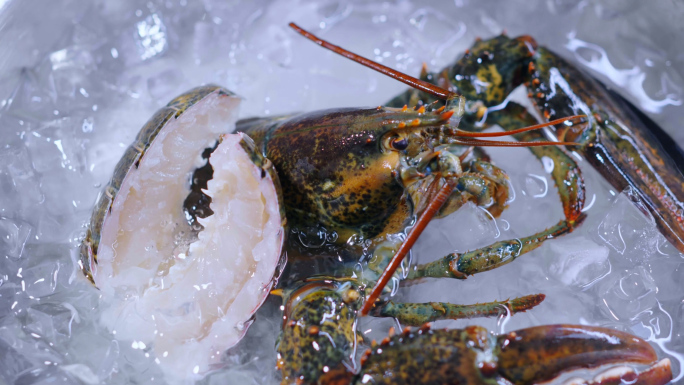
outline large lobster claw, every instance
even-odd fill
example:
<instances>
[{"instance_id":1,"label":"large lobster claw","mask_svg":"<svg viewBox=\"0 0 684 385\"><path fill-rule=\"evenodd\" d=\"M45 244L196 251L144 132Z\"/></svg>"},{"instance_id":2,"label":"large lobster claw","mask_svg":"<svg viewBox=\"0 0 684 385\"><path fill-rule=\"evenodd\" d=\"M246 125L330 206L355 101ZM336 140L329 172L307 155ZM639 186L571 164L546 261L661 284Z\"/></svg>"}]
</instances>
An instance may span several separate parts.
<instances>
[{"instance_id":1,"label":"large lobster claw","mask_svg":"<svg viewBox=\"0 0 684 385\"><path fill-rule=\"evenodd\" d=\"M615 363L638 364L652 364L658 359L654 349L644 340L626 333L605 328L573 325L551 325L524 329L499 336L494 336L482 327L474 326L461 330L432 330L426 327L416 330L406 330L401 334L387 339L363 356L361 372L356 376L356 383L391 384L454 383L459 384L533 384L553 379L565 371L582 368L592 368ZM639 374L631 368L620 367L611 369L592 380L576 381L572 384L619 384L623 379L633 383L661 385L671 381L672 375L669 360L664 360Z\"/></svg>"},{"instance_id":2,"label":"large lobster claw","mask_svg":"<svg viewBox=\"0 0 684 385\"><path fill-rule=\"evenodd\" d=\"M596 367L608 364L621 362L639 364L651 364L657 360L657 356L653 348L642 339L620 331L597 327L569 325L552 325L528 328L502 335L497 338L498 350L498 374L515 384L536 383L552 379L565 370ZM672 379L670 371L668 377L657 383L666 383Z\"/></svg>"}]
</instances>

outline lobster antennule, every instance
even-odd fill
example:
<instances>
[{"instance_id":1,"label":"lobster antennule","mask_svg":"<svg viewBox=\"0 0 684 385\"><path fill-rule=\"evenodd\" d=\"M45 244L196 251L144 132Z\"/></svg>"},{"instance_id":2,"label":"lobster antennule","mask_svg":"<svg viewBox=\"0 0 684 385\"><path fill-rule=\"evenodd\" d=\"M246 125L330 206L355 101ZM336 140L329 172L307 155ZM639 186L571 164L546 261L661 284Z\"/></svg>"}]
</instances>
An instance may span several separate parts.
<instances>
[{"instance_id":1,"label":"lobster antennule","mask_svg":"<svg viewBox=\"0 0 684 385\"><path fill-rule=\"evenodd\" d=\"M385 269L366 300L361 310L362 315L367 315L382 291L392 277L394 273L427 225L442 207L453 191L454 187L453 183L447 180L428 205L424 211L420 216L402 244L391 260L387 268ZM433 181L431 188L436 187L440 180L439 177Z\"/></svg>"},{"instance_id":2,"label":"lobster antennule","mask_svg":"<svg viewBox=\"0 0 684 385\"><path fill-rule=\"evenodd\" d=\"M321 39L309 32L303 29L294 23L289 23L289 26L305 37L313 41L323 47L365 66L402 82L416 89L423 91L441 99L453 99L459 96L458 94L434 85L430 83L408 75L358 55L340 47Z\"/></svg>"}]
</instances>

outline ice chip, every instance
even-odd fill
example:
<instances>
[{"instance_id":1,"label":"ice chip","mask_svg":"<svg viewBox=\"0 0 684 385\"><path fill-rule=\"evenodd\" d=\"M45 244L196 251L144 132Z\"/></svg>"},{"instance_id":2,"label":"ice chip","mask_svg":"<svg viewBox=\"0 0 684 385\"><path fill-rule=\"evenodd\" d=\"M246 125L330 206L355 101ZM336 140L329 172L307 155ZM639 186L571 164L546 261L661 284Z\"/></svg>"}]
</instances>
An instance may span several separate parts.
<instances>
[{"instance_id":1,"label":"ice chip","mask_svg":"<svg viewBox=\"0 0 684 385\"><path fill-rule=\"evenodd\" d=\"M72 375L83 383L89 385L96 385L100 383L98 376L94 374L91 368L85 365L81 364L72 364L70 365L64 365L60 367L63 371L68 373Z\"/></svg>"},{"instance_id":2,"label":"ice chip","mask_svg":"<svg viewBox=\"0 0 684 385\"><path fill-rule=\"evenodd\" d=\"M48 261L24 270L24 280L26 288L26 293L30 296L38 298L53 294L57 288L57 276L61 267L56 261Z\"/></svg>"},{"instance_id":3,"label":"ice chip","mask_svg":"<svg viewBox=\"0 0 684 385\"><path fill-rule=\"evenodd\" d=\"M640 200L629 188L616 197L611 208L598 226L598 235L603 242L609 246L631 263L647 260L656 252L659 236L654 219Z\"/></svg>"},{"instance_id":4,"label":"ice chip","mask_svg":"<svg viewBox=\"0 0 684 385\"><path fill-rule=\"evenodd\" d=\"M611 269L610 263L608 259L609 251L608 247L599 245L584 237L571 239L567 238L560 238L548 243L548 248L551 252L546 257L549 262L548 270L551 275L565 284L580 287L585 287L594 283L609 273Z\"/></svg>"},{"instance_id":5,"label":"ice chip","mask_svg":"<svg viewBox=\"0 0 684 385\"><path fill-rule=\"evenodd\" d=\"M0 327L0 378L12 378L30 368L38 366L45 366L44 362L48 361L52 365L56 365L61 364L63 360L53 347L38 337L24 332L16 318L3 323Z\"/></svg>"},{"instance_id":6,"label":"ice chip","mask_svg":"<svg viewBox=\"0 0 684 385\"><path fill-rule=\"evenodd\" d=\"M486 210L480 208L469 202L462 207L456 212L444 218L431 221L427 228L418 240L413 250L420 263L424 263L457 251L462 252L468 251L495 241L500 234L497 223Z\"/></svg>"},{"instance_id":7,"label":"ice chip","mask_svg":"<svg viewBox=\"0 0 684 385\"><path fill-rule=\"evenodd\" d=\"M4 341L0 340L0 378L5 379L13 379L15 376L32 368L33 366L29 359L20 354L10 345Z\"/></svg>"},{"instance_id":8,"label":"ice chip","mask_svg":"<svg viewBox=\"0 0 684 385\"><path fill-rule=\"evenodd\" d=\"M22 290L31 297L38 298L50 295L68 286L68 280L73 267L69 253L66 246L62 245L40 244L42 245L27 245L26 252L34 255L40 255L40 258L33 259L30 264L22 268L21 276L22 282Z\"/></svg>"},{"instance_id":9,"label":"ice chip","mask_svg":"<svg viewBox=\"0 0 684 385\"><path fill-rule=\"evenodd\" d=\"M15 293L17 289L11 284L6 283L4 277L0 274L0 281L2 281L2 284L0 284L0 320L12 312L12 306L15 301Z\"/></svg>"},{"instance_id":10,"label":"ice chip","mask_svg":"<svg viewBox=\"0 0 684 385\"><path fill-rule=\"evenodd\" d=\"M72 46L54 52L48 56L51 63L53 71L68 69L74 69L88 72L95 69L95 63L90 51L84 47Z\"/></svg>"},{"instance_id":11,"label":"ice chip","mask_svg":"<svg viewBox=\"0 0 684 385\"><path fill-rule=\"evenodd\" d=\"M56 364L49 361L44 361L40 367L23 373L16 378L13 385L41 385L64 384L75 383L74 377L69 376L66 371L59 370L62 368L56 366Z\"/></svg>"},{"instance_id":12,"label":"ice chip","mask_svg":"<svg viewBox=\"0 0 684 385\"><path fill-rule=\"evenodd\" d=\"M325 51L287 29L286 23L295 20L336 44L417 75L424 60L433 75L460 57L476 36L489 37L507 27L511 35L529 34L548 48L600 77L646 112L663 112L656 119L681 147L684 142L684 130L677 130L684 112L681 50L671 36L680 19L669 2L551 0L498 2L494 8L485 2L461 0L433 7L417 2L305 1L293 6L290 1L189 0L80 2L75 0L34 2L7 0L2 8L8 18L0 45L4 71L0 76L0 384L15 385L95 382L116 385L136 383L174 385L160 368L173 352L157 350L151 337L143 349L133 349L125 332L155 333L155 329L109 330L99 322L103 314L114 324L116 312L107 312L102 290L92 289L67 258L61 260L44 249L79 244L90 210L126 147L156 108L184 89L207 83L222 85L244 97L242 117L275 115L337 107L374 106L405 90L406 86ZM547 241L544 246L504 267L471 277L467 281L429 280L398 292L426 301L474 303L540 292L548 296L542 306L512 317L505 327L509 330L541 323L599 323L635 333L664 348L658 353L671 359L680 374L684 344L684 312L681 285L684 280L684 258L659 234L655 246L640 235L650 225L627 198L620 210L608 210L612 200L607 184L584 160L578 162L586 182L586 221L571 234ZM563 166L544 156L540 161L527 150L488 148L485 152L510 175L518 196L498 221L479 221L487 213L471 207L431 225L414 252L423 263L454 251L472 250L499 240L525 236L557 223L563 213L549 172ZM276 340L282 324L281 300L271 296L242 341L228 352L211 352L225 368L214 367L202 384L279 384L282 376L274 369ZM203 294L213 300L248 271L245 261L222 265L212 264L197 276L210 286L190 289L180 310L191 311L189 300ZM136 297L136 281L149 279L148 259L122 277L119 295ZM358 332L369 338L383 339L395 320L361 317ZM306 244L319 247L331 236L314 228ZM641 263L658 286L657 305L641 273ZM475 324L496 327L496 319L450 322L448 327ZM146 324L152 321L135 317L140 308L132 307L123 320ZM142 236L146 253L165 249ZM252 256L264 260L273 251L256 247ZM55 260L66 262L54 285ZM221 248L241 240L238 235L221 241ZM332 255L311 268L318 269L336 259ZM527 102L527 90L522 86L516 89ZM50 293L54 293L32 300L28 294ZM219 134L222 125L213 123L212 133ZM545 176L548 186L535 177L530 174ZM248 272L261 276L263 268ZM588 237L593 243L580 245Z\"/></svg>"},{"instance_id":13,"label":"ice chip","mask_svg":"<svg viewBox=\"0 0 684 385\"><path fill-rule=\"evenodd\" d=\"M640 314L649 310L656 305L656 300L657 286L652 276L645 267L640 266L629 270L614 272L601 283L600 295L603 303L602 309L616 320L631 320Z\"/></svg>"},{"instance_id":14,"label":"ice chip","mask_svg":"<svg viewBox=\"0 0 684 385\"><path fill-rule=\"evenodd\" d=\"M45 303L36 305L28 309L24 329L27 333L31 333L39 336L52 344L62 344L67 342L71 335L72 325L76 319L76 315L69 309L63 306L51 303Z\"/></svg>"},{"instance_id":15,"label":"ice chip","mask_svg":"<svg viewBox=\"0 0 684 385\"><path fill-rule=\"evenodd\" d=\"M33 228L29 224L19 220L14 220L6 218L0 217L0 257L3 257L17 259L21 257L24 249L24 246L32 232Z\"/></svg>"},{"instance_id":16,"label":"ice chip","mask_svg":"<svg viewBox=\"0 0 684 385\"><path fill-rule=\"evenodd\" d=\"M36 70L24 68L16 76L21 79L17 89L13 91L12 99L8 106L9 113L18 118L41 121L54 119L56 109L54 84L46 81L40 77Z\"/></svg>"},{"instance_id":17,"label":"ice chip","mask_svg":"<svg viewBox=\"0 0 684 385\"><path fill-rule=\"evenodd\" d=\"M547 179L543 176L534 174L528 174L525 181L523 192L526 195L533 198L544 198L547 194L549 190L549 183Z\"/></svg>"},{"instance_id":18,"label":"ice chip","mask_svg":"<svg viewBox=\"0 0 684 385\"><path fill-rule=\"evenodd\" d=\"M116 367L116 363L119 356L120 351L118 341L112 340L101 362L97 371L98 378L105 380L112 374Z\"/></svg>"}]
</instances>

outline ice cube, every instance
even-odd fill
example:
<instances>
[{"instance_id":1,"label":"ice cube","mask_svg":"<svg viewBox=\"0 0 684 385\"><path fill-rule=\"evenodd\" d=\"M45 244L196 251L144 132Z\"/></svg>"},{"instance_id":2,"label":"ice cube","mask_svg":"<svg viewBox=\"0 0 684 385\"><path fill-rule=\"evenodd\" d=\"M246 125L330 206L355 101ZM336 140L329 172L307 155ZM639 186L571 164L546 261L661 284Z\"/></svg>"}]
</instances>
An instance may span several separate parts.
<instances>
[{"instance_id":1,"label":"ice cube","mask_svg":"<svg viewBox=\"0 0 684 385\"><path fill-rule=\"evenodd\" d=\"M603 303L601 307L603 311L616 320L632 320L640 314L649 310L656 305L656 299L657 287L653 278L645 267L640 266L635 268L623 271L615 272L601 282L600 297Z\"/></svg>"},{"instance_id":2,"label":"ice cube","mask_svg":"<svg viewBox=\"0 0 684 385\"><path fill-rule=\"evenodd\" d=\"M98 376L94 374L91 368L85 365L81 364L72 364L68 365L64 365L60 367L63 371L72 375L83 383L89 385L96 385L100 383Z\"/></svg>"},{"instance_id":3,"label":"ice cube","mask_svg":"<svg viewBox=\"0 0 684 385\"><path fill-rule=\"evenodd\" d=\"M43 366L21 374L15 380L14 385L37 385L68 384L72 384L76 383L73 377L69 376L65 371L61 370L56 364L46 361Z\"/></svg>"},{"instance_id":4,"label":"ice cube","mask_svg":"<svg viewBox=\"0 0 684 385\"><path fill-rule=\"evenodd\" d=\"M4 341L0 340L0 378L5 379L9 381L15 377L18 373L24 372L32 368L33 364L27 358L20 354L10 345Z\"/></svg>"},{"instance_id":5,"label":"ice cube","mask_svg":"<svg viewBox=\"0 0 684 385\"><path fill-rule=\"evenodd\" d=\"M68 251L64 245L52 245L48 243L44 243L37 245L27 245L26 252L35 256L40 255L40 258L37 257L31 260L31 264L22 268L21 276L22 282L22 289L31 297L38 298L50 295L66 287L73 268L70 256Z\"/></svg>"},{"instance_id":6,"label":"ice cube","mask_svg":"<svg viewBox=\"0 0 684 385\"><path fill-rule=\"evenodd\" d=\"M53 119L58 113L55 102L56 94L53 83L46 81L45 76L33 69L23 68L16 76L21 79L20 83L8 105L8 110L10 114L19 118L40 121Z\"/></svg>"},{"instance_id":7,"label":"ice cube","mask_svg":"<svg viewBox=\"0 0 684 385\"><path fill-rule=\"evenodd\" d=\"M87 325L83 323L78 324L80 329L77 333L75 330L68 344L68 354L72 356L73 362L77 362L86 366L101 379L105 380L117 366L122 365L121 356L119 352L119 342L112 340L112 336L108 333L97 330L91 323ZM139 368L142 360L148 367L152 360L141 353L138 356L128 358ZM130 348L130 342L126 343ZM140 372L136 372L139 377Z\"/></svg>"},{"instance_id":8,"label":"ice cube","mask_svg":"<svg viewBox=\"0 0 684 385\"><path fill-rule=\"evenodd\" d=\"M78 315L67 308L60 305L49 303L46 303L33 306L26 310L27 313L25 321L24 330L27 334L38 336L53 345L66 343L71 336L72 324L76 322Z\"/></svg>"},{"instance_id":9,"label":"ice cube","mask_svg":"<svg viewBox=\"0 0 684 385\"><path fill-rule=\"evenodd\" d=\"M17 319L13 319L9 322L6 322L0 326L0 378L7 378L11 379L20 374L38 366L53 365L61 364L63 360L53 347L49 345L38 337L23 332Z\"/></svg>"},{"instance_id":10,"label":"ice cube","mask_svg":"<svg viewBox=\"0 0 684 385\"><path fill-rule=\"evenodd\" d=\"M101 76L93 76L84 71L77 68L70 68L57 71L50 74L51 81L54 85L57 98L55 105L60 115L75 115L83 112L88 113L97 102L101 95L99 82L102 81Z\"/></svg>"},{"instance_id":11,"label":"ice cube","mask_svg":"<svg viewBox=\"0 0 684 385\"><path fill-rule=\"evenodd\" d=\"M11 313L13 305L15 301L15 293L17 289L14 285L6 282L7 276L0 275L0 280L3 284L0 284L0 322L2 322L2 319L7 315ZM2 357L1 353L0 357Z\"/></svg>"},{"instance_id":12,"label":"ice cube","mask_svg":"<svg viewBox=\"0 0 684 385\"><path fill-rule=\"evenodd\" d=\"M41 205L35 210L30 211L34 220L37 219L35 240L47 243L58 243L67 239L71 229L65 226L64 217L59 217L48 211L47 211L45 206Z\"/></svg>"},{"instance_id":13,"label":"ice cube","mask_svg":"<svg viewBox=\"0 0 684 385\"><path fill-rule=\"evenodd\" d=\"M38 131L34 131L26 136L26 144L32 159L32 164L36 171L43 173L50 171L56 171L55 169L60 167L66 159L66 154L64 154L60 143L56 143L53 138Z\"/></svg>"},{"instance_id":14,"label":"ice cube","mask_svg":"<svg viewBox=\"0 0 684 385\"><path fill-rule=\"evenodd\" d=\"M576 237L572 238L559 238L548 242L546 259L548 262L548 273L568 286L586 287L594 283L598 280L610 273L611 267L608 259L609 253L608 247L599 245L584 237Z\"/></svg>"},{"instance_id":15,"label":"ice cube","mask_svg":"<svg viewBox=\"0 0 684 385\"><path fill-rule=\"evenodd\" d=\"M48 57L50 61L53 71L66 70L68 69L73 70L78 70L87 73L95 69L95 62L90 51L87 47L71 46L51 53Z\"/></svg>"},{"instance_id":16,"label":"ice cube","mask_svg":"<svg viewBox=\"0 0 684 385\"><path fill-rule=\"evenodd\" d=\"M431 221L416 243L412 250L419 263L425 263L437 259L454 252L464 252L478 248L494 242L496 238L501 235L496 220L492 219L487 211L471 203L468 203L447 217Z\"/></svg>"},{"instance_id":17,"label":"ice cube","mask_svg":"<svg viewBox=\"0 0 684 385\"><path fill-rule=\"evenodd\" d=\"M656 228L655 221L638 197L632 190L628 188L616 197L610 209L599 225L597 230L599 238L623 257L622 259L631 264L647 260L656 253L660 234Z\"/></svg>"},{"instance_id":18,"label":"ice cube","mask_svg":"<svg viewBox=\"0 0 684 385\"><path fill-rule=\"evenodd\" d=\"M17 259L21 257L24 249L24 246L33 230L32 226L22 221L0 217L0 258L4 257L9 258Z\"/></svg>"},{"instance_id":19,"label":"ice cube","mask_svg":"<svg viewBox=\"0 0 684 385\"><path fill-rule=\"evenodd\" d=\"M11 218L16 218L21 217L28 218L31 211L38 205L43 202L44 197L39 188L39 178L32 168L30 158L26 147L22 144L17 145L13 144L0 151L0 216Z\"/></svg>"},{"instance_id":20,"label":"ice cube","mask_svg":"<svg viewBox=\"0 0 684 385\"><path fill-rule=\"evenodd\" d=\"M632 333L648 341L670 341L674 319L662 306L657 306L650 311L641 313L640 315L636 317L631 328ZM674 316L676 316L677 308L671 310Z\"/></svg>"},{"instance_id":21,"label":"ice cube","mask_svg":"<svg viewBox=\"0 0 684 385\"><path fill-rule=\"evenodd\" d=\"M548 193L549 189L549 184L548 180L544 176L535 174L529 174L525 177L524 186L522 193L525 195L532 198L541 198L545 197Z\"/></svg>"},{"instance_id":22,"label":"ice cube","mask_svg":"<svg viewBox=\"0 0 684 385\"><path fill-rule=\"evenodd\" d=\"M114 340L111 341L107 350L97 370L97 374L100 379L105 380L113 373L116 368L117 359L119 358L119 354L120 350L118 341Z\"/></svg>"}]
</instances>

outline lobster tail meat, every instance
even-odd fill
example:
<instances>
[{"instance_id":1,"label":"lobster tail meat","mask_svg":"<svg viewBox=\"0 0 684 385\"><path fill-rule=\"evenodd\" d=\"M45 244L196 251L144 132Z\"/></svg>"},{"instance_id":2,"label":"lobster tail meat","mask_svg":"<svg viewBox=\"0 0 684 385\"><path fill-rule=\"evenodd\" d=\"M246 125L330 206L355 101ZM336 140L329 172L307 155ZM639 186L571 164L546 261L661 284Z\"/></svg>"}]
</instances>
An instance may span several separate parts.
<instances>
[{"instance_id":1,"label":"lobster tail meat","mask_svg":"<svg viewBox=\"0 0 684 385\"><path fill-rule=\"evenodd\" d=\"M134 346L150 347L167 380L198 378L220 362L221 352L237 343L248 329L254 314L267 296L278 268L285 235L285 223L280 186L272 163L261 156L253 141L245 134L228 134L234 129L240 98L218 86L204 86L190 91L176 98L163 108L142 128L135 142L124 154L94 211L87 235L82 244L81 266L84 273L101 291L104 304L100 322L115 334L120 341L133 341ZM206 161L208 149L213 149L209 161L202 169L210 169L208 180L202 188L202 202L187 198L195 192L191 180L197 166ZM188 220L196 216L194 225Z\"/></svg>"}]
</instances>

